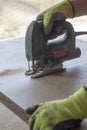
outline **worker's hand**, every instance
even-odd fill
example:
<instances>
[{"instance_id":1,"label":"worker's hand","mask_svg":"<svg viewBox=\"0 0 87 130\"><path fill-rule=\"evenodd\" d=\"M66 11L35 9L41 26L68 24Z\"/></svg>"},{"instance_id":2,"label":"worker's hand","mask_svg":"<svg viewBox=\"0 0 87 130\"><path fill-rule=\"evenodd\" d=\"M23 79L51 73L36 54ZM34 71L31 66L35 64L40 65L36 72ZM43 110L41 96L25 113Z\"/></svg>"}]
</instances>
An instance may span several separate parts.
<instances>
[{"instance_id":1,"label":"worker's hand","mask_svg":"<svg viewBox=\"0 0 87 130\"><path fill-rule=\"evenodd\" d=\"M63 20L67 18L73 18L74 16L73 8L71 2L68 0L62 0L62 1L55 5L49 8L38 15L36 19L39 20L39 19L43 19L44 28L48 28L47 27L52 17L52 15L56 14L54 13L59 13L59 19L59 20ZM61 14L65 17L60 17L62 16L60 14Z\"/></svg>"},{"instance_id":2,"label":"worker's hand","mask_svg":"<svg viewBox=\"0 0 87 130\"><path fill-rule=\"evenodd\" d=\"M57 100L44 103L42 103L33 107L34 108L29 108L27 109L27 113L31 115L31 118L29 120L29 125L31 130L71 130L78 127L78 125L79 127L82 120L83 119L87 117L87 93L85 89L83 88L82 88L76 92L76 93L69 97L63 100Z\"/></svg>"}]
</instances>

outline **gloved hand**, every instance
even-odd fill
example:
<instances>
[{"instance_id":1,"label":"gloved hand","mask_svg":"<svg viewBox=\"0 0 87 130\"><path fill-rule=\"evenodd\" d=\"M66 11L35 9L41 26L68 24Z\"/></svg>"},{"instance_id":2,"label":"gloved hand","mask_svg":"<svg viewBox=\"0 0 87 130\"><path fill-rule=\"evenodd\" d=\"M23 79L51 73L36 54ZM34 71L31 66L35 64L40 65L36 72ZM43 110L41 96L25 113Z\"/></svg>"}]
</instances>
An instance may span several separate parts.
<instances>
[{"instance_id":1,"label":"gloved hand","mask_svg":"<svg viewBox=\"0 0 87 130\"><path fill-rule=\"evenodd\" d=\"M87 118L87 91L83 88L82 88L76 92L71 96L65 99L61 100L57 100L44 103L42 103L31 108L28 108L27 111L28 114L31 114L31 119L30 117L29 122L30 130L71 130L78 127L79 126L80 126L81 121L85 118Z\"/></svg>"},{"instance_id":2,"label":"gloved hand","mask_svg":"<svg viewBox=\"0 0 87 130\"><path fill-rule=\"evenodd\" d=\"M48 28L47 27L51 19L52 15L56 14L54 13L59 13L59 20L64 20L62 18L66 17L65 18L65 19L68 18L73 18L74 16L74 10L72 5L70 1L68 0L62 0L61 2L49 8L38 15L36 19L38 20L39 19L43 19L44 28ZM62 17L61 19L60 14L64 15L64 17Z\"/></svg>"}]
</instances>

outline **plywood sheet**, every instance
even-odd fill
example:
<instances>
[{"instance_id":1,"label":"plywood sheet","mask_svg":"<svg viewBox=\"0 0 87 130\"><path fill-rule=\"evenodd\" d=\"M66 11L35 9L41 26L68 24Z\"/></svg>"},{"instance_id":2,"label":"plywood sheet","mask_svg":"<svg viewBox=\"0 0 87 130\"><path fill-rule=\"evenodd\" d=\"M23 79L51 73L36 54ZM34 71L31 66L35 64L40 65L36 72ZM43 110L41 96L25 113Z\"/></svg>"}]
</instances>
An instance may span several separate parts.
<instances>
[{"instance_id":1,"label":"plywood sheet","mask_svg":"<svg viewBox=\"0 0 87 130\"><path fill-rule=\"evenodd\" d=\"M26 108L33 105L38 103L47 101L52 100L64 98L72 94L82 86L87 84L87 43L77 40L77 44L75 45L79 46L82 52L82 53L81 57L64 63L64 66L67 68L66 71L62 72L58 72L54 74L46 76L41 78L33 79L32 80L30 76L26 77L24 73L27 68L27 62L25 58L24 45L24 39L15 39L17 40L13 40L2 42L0 44L1 49L2 47L0 54L2 58L0 60L1 66L1 70L2 74L0 76L0 92L9 98L14 103L18 105L22 110L26 110ZM86 120L82 126L82 130L86 130L87 125L87 121ZM8 44L7 46L6 48L6 44ZM4 70L4 74L3 72ZM6 74L5 72L6 70Z\"/></svg>"}]
</instances>

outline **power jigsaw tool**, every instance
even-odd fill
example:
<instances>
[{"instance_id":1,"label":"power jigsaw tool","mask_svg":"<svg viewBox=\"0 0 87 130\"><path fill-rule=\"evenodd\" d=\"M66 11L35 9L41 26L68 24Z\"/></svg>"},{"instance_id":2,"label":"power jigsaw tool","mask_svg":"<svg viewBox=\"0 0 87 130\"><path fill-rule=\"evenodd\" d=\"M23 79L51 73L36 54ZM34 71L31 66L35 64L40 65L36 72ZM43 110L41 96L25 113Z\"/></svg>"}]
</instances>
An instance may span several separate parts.
<instances>
[{"instance_id":1,"label":"power jigsaw tool","mask_svg":"<svg viewBox=\"0 0 87 130\"><path fill-rule=\"evenodd\" d=\"M29 70L27 72L26 70L26 75L31 75L32 78L34 78L46 75L52 73L62 70L63 70L63 62L69 60L79 57L80 57L81 53L80 49L77 47L76 46L76 36L79 35L87 33L87 32L75 32L73 27L72 24L64 20L62 21L57 20L57 16L53 16L51 21L49 25L49 27L46 33L45 32L43 28L43 20L32 21L29 26L26 32L25 41L25 47L26 57L28 61Z\"/></svg>"}]
</instances>

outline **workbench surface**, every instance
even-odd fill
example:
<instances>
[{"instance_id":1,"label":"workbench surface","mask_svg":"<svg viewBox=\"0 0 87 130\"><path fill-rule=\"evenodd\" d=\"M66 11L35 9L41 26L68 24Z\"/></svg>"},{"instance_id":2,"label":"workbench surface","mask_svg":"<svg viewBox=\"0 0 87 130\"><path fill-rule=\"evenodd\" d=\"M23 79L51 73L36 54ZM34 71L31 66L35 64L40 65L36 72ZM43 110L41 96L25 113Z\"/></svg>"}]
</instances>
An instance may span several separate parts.
<instances>
[{"instance_id":1,"label":"workbench surface","mask_svg":"<svg viewBox=\"0 0 87 130\"><path fill-rule=\"evenodd\" d=\"M87 43L79 40L77 40L76 45L77 46L81 49L82 54L81 57L64 63L64 66L67 68L66 71L60 72L55 73L44 77L33 79L29 76L25 76L25 72L28 68L27 61L25 57L24 40L24 38L17 38L19 39L15 39L3 41L0 42L0 94L2 94L3 94L13 101L15 103L24 110L26 110L28 107L38 103L47 101L52 100L64 98L72 94L77 90L82 87L82 86L87 84ZM79 130L86 130L87 128L87 121L86 119L83 123L82 128ZM4 98L1 98L2 96L0 95L1 101L4 104L2 100L4 100Z\"/></svg>"}]
</instances>

